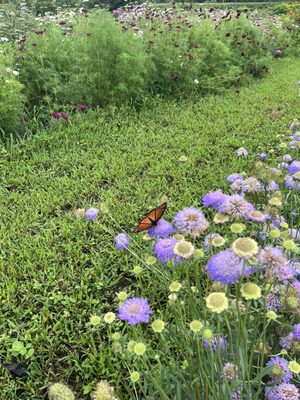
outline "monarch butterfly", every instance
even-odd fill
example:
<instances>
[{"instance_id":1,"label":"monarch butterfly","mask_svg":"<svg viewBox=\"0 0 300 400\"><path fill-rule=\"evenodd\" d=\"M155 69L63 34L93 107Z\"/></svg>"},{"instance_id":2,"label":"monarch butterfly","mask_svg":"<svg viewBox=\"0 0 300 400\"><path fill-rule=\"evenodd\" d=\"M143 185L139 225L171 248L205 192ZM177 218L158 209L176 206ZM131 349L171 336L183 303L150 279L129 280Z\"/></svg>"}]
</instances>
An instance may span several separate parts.
<instances>
[{"instance_id":1,"label":"monarch butterfly","mask_svg":"<svg viewBox=\"0 0 300 400\"><path fill-rule=\"evenodd\" d=\"M162 216L167 206L167 203L165 202L145 215L139 222L137 226L135 227L134 232L137 233L148 229L157 224L157 223Z\"/></svg>"}]
</instances>

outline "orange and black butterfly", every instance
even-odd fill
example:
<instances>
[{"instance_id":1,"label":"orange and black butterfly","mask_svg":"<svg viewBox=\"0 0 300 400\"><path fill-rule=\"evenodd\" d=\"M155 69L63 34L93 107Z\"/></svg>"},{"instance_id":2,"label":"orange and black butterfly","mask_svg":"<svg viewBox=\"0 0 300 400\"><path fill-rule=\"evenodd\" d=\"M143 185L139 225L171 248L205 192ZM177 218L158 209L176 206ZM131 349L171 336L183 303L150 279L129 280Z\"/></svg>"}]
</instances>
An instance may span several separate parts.
<instances>
[{"instance_id":1,"label":"orange and black butterfly","mask_svg":"<svg viewBox=\"0 0 300 400\"><path fill-rule=\"evenodd\" d=\"M134 231L136 233L146 230L157 224L157 223L160 219L164 213L165 210L167 206L166 202L156 208L152 210L143 217L135 228Z\"/></svg>"}]
</instances>

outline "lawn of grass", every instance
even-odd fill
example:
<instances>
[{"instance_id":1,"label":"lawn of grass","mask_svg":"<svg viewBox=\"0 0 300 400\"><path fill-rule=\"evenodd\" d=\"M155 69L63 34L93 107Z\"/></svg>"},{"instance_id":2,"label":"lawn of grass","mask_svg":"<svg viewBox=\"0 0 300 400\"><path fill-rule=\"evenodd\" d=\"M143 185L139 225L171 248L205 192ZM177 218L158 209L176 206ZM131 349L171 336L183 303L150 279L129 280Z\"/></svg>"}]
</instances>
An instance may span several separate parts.
<instances>
[{"instance_id":1,"label":"lawn of grass","mask_svg":"<svg viewBox=\"0 0 300 400\"><path fill-rule=\"evenodd\" d=\"M117 289L130 284L129 273L135 262L130 255L121 258L114 248L112 237L103 230L101 223L105 224L115 233L121 231L106 216L100 216L100 225L74 220L74 210L79 207L98 207L103 202L107 204L113 216L126 231L130 231L144 212L161 203L162 196L168 196L170 214L184 206L200 205L201 194L224 185L224 177L233 172L250 169L259 153L277 146L279 142L278 134L284 134L289 123L299 115L300 106L295 83L299 80L300 59L275 60L268 76L237 93L233 91L223 96L206 97L197 101L166 101L162 99L153 100L138 113L129 109L102 111L91 111L70 118L70 123L55 125L33 137L2 150L1 164L1 200L2 204L1 241L1 274L0 363L13 361L13 342L17 340L34 349L33 355L26 360L24 355L15 357L17 361L28 365L29 379L11 380L8 371L0 369L1 399L44 399L48 382L64 380L81 392L84 385L113 373L113 366L109 366L109 351L105 352L105 344L101 342L101 332L91 334L87 327L90 315L108 310ZM241 146L247 147L251 159L237 159L234 150ZM185 164L177 160L183 154L189 158Z\"/></svg>"}]
</instances>

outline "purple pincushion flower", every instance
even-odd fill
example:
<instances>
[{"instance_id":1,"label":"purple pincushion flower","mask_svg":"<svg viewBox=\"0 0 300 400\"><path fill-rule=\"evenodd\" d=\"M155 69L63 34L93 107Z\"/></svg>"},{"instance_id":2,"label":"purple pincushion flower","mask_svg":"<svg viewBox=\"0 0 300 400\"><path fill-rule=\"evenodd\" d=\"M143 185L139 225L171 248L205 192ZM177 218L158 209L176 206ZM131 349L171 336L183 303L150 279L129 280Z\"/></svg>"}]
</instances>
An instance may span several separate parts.
<instances>
[{"instance_id":1,"label":"purple pincushion flower","mask_svg":"<svg viewBox=\"0 0 300 400\"><path fill-rule=\"evenodd\" d=\"M283 357L277 356L272 358L268 361L266 365L269 366L274 366L270 372L269 373L269 377L270 375L271 379L270 383L286 383L290 381L293 377L293 373L290 370L288 364L289 364L287 360L286 361Z\"/></svg>"},{"instance_id":2,"label":"purple pincushion flower","mask_svg":"<svg viewBox=\"0 0 300 400\"><path fill-rule=\"evenodd\" d=\"M237 192L244 192L246 189L246 182L245 180L237 179L230 185L231 190Z\"/></svg>"},{"instance_id":3,"label":"purple pincushion flower","mask_svg":"<svg viewBox=\"0 0 300 400\"><path fill-rule=\"evenodd\" d=\"M148 229L147 233L148 233L150 237L167 237L173 234L174 233L174 229L171 223L170 223L163 219L160 219L155 225Z\"/></svg>"},{"instance_id":4,"label":"purple pincushion flower","mask_svg":"<svg viewBox=\"0 0 300 400\"><path fill-rule=\"evenodd\" d=\"M296 340L300 341L300 323L296 324L293 327L293 336Z\"/></svg>"},{"instance_id":5,"label":"purple pincushion flower","mask_svg":"<svg viewBox=\"0 0 300 400\"><path fill-rule=\"evenodd\" d=\"M237 180L244 180L244 178L241 174L237 173L234 173L230 175L225 179L229 182L232 183L236 181Z\"/></svg>"},{"instance_id":6,"label":"purple pincushion flower","mask_svg":"<svg viewBox=\"0 0 300 400\"><path fill-rule=\"evenodd\" d=\"M218 350L219 347L221 351L222 350L226 350L226 349L228 346L227 340L222 337L215 337L210 340L204 339L203 342L205 348L209 348L209 345L211 345L214 352Z\"/></svg>"},{"instance_id":7,"label":"purple pincushion flower","mask_svg":"<svg viewBox=\"0 0 300 400\"><path fill-rule=\"evenodd\" d=\"M277 311L280 309L281 305L279 294L274 292L270 292L266 297L266 306L267 310Z\"/></svg>"},{"instance_id":8,"label":"purple pincushion flower","mask_svg":"<svg viewBox=\"0 0 300 400\"><path fill-rule=\"evenodd\" d=\"M288 171L292 174L296 173L296 172L300 171L300 161L293 161L288 167Z\"/></svg>"},{"instance_id":9,"label":"purple pincushion flower","mask_svg":"<svg viewBox=\"0 0 300 400\"><path fill-rule=\"evenodd\" d=\"M130 243L130 239L128 235L124 233L121 233L116 236L114 241L115 245L115 248L119 250L123 250L128 248Z\"/></svg>"},{"instance_id":10,"label":"purple pincushion flower","mask_svg":"<svg viewBox=\"0 0 300 400\"><path fill-rule=\"evenodd\" d=\"M240 149L235 150L235 153L240 157L246 157L248 156L248 152L247 149L246 149L242 147L238 148Z\"/></svg>"},{"instance_id":11,"label":"purple pincushion flower","mask_svg":"<svg viewBox=\"0 0 300 400\"><path fill-rule=\"evenodd\" d=\"M162 264L166 263L171 260L178 262L178 258L174 253L174 247L177 242L178 241L174 238L161 238L155 243L154 248L154 253L158 259Z\"/></svg>"},{"instance_id":12,"label":"purple pincushion flower","mask_svg":"<svg viewBox=\"0 0 300 400\"><path fill-rule=\"evenodd\" d=\"M85 218L88 220L94 221L98 215L99 214L99 210L96 208L90 208L86 211L85 216Z\"/></svg>"},{"instance_id":13,"label":"purple pincushion flower","mask_svg":"<svg viewBox=\"0 0 300 400\"><path fill-rule=\"evenodd\" d=\"M271 246L268 246L261 250L261 251L259 255L259 259L260 263L264 266L276 268L284 265L288 262L282 250Z\"/></svg>"},{"instance_id":14,"label":"purple pincushion flower","mask_svg":"<svg viewBox=\"0 0 300 400\"><path fill-rule=\"evenodd\" d=\"M294 140L299 141L300 141L300 131L296 131L293 135Z\"/></svg>"},{"instance_id":15,"label":"purple pincushion flower","mask_svg":"<svg viewBox=\"0 0 300 400\"><path fill-rule=\"evenodd\" d=\"M267 154L261 153L263 154L260 154L259 158L262 160L264 160L268 157Z\"/></svg>"},{"instance_id":16,"label":"purple pincushion flower","mask_svg":"<svg viewBox=\"0 0 300 400\"><path fill-rule=\"evenodd\" d=\"M243 270L243 262L238 256L233 253L231 249L227 249L213 255L207 262L207 269L210 279L215 281L219 281L223 284L232 284L238 281L242 274ZM248 276L252 270L249 268L245 268L244 276Z\"/></svg>"},{"instance_id":17,"label":"purple pincushion flower","mask_svg":"<svg viewBox=\"0 0 300 400\"><path fill-rule=\"evenodd\" d=\"M289 154L285 154L283 157L283 161L288 163L292 161L292 156Z\"/></svg>"},{"instance_id":18,"label":"purple pincushion flower","mask_svg":"<svg viewBox=\"0 0 300 400\"><path fill-rule=\"evenodd\" d=\"M202 198L203 205L206 207L211 207L218 211L220 207L228 196L229 195L224 194L221 190L218 190L214 192L210 192L204 195Z\"/></svg>"},{"instance_id":19,"label":"purple pincushion flower","mask_svg":"<svg viewBox=\"0 0 300 400\"><path fill-rule=\"evenodd\" d=\"M289 281L295 277L298 273L295 269L291 264L286 264L278 267L274 272L279 281L286 285Z\"/></svg>"},{"instance_id":20,"label":"purple pincushion flower","mask_svg":"<svg viewBox=\"0 0 300 400\"><path fill-rule=\"evenodd\" d=\"M88 108L87 107L84 103L79 103L76 105L76 109L80 111L84 111Z\"/></svg>"},{"instance_id":21,"label":"purple pincushion flower","mask_svg":"<svg viewBox=\"0 0 300 400\"><path fill-rule=\"evenodd\" d=\"M291 149L295 149L297 144L297 141L293 140L289 142L288 147L293 148Z\"/></svg>"},{"instance_id":22,"label":"purple pincushion flower","mask_svg":"<svg viewBox=\"0 0 300 400\"><path fill-rule=\"evenodd\" d=\"M265 389L265 393L267 400L299 400L299 391L295 385L293 384L287 383L283 383L279 385L274 387L266 387Z\"/></svg>"},{"instance_id":23,"label":"purple pincushion flower","mask_svg":"<svg viewBox=\"0 0 300 400\"><path fill-rule=\"evenodd\" d=\"M258 179L254 177L248 177L244 182L244 191L248 193L257 193L262 191L262 186Z\"/></svg>"},{"instance_id":24,"label":"purple pincushion flower","mask_svg":"<svg viewBox=\"0 0 300 400\"><path fill-rule=\"evenodd\" d=\"M246 217L250 213L248 212L254 211L254 207L251 203L247 202L243 196L236 194L235 195L229 196L228 196L220 206L219 211L230 216L233 220L238 220Z\"/></svg>"},{"instance_id":25,"label":"purple pincushion flower","mask_svg":"<svg viewBox=\"0 0 300 400\"><path fill-rule=\"evenodd\" d=\"M293 333L289 333L288 335L281 337L279 343L282 348L286 350L290 350L292 346L293 338Z\"/></svg>"},{"instance_id":26,"label":"purple pincushion flower","mask_svg":"<svg viewBox=\"0 0 300 400\"><path fill-rule=\"evenodd\" d=\"M273 192L279 190L279 186L276 182L272 180L273 181L271 181L266 185L265 190L269 192Z\"/></svg>"},{"instance_id":27,"label":"purple pincushion flower","mask_svg":"<svg viewBox=\"0 0 300 400\"><path fill-rule=\"evenodd\" d=\"M284 181L285 187L289 189L293 189L295 186L295 182L292 176L288 175L286 177L285 175Z\"/></svg>"},{"instance_id":28,"label":"purple pincushion flower","mask_svg":"<svg viewBox=\"0 0 300 400\"><path fill-rule=\"evenodd\" d=\"M201 211L194 207L190 207L182 210L177 213L174 217L174 222L176 229L180 231L183 235L190 235L193 237L198 237L202 232L206 230L208 226L208 222L204 215Z\"/></svg>"},{"instance_id":29,"label":"purple pincushion flower","mask_svg":"<svg viewBox=\"0 0 300 400\"><path fill-rule=\"evenodd\" d=\"M129 325L133 326L137 324L142 322L144 323L148 323L150 319L150 315L152 312L149 305L148 300L136 297L133 297L123 302L120 306L118 311L118 315L119 319L128 321Z\"/></svg>"}]
</instances>

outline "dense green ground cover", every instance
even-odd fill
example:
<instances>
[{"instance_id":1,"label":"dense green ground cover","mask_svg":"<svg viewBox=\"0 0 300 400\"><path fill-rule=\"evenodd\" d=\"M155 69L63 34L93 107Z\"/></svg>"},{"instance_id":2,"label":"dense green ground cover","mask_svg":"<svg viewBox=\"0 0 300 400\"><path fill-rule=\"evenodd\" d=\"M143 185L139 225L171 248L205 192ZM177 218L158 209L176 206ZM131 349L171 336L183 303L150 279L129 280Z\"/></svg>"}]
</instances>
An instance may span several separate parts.
<instances>
[{"instance_id":1,"label":"dense green ground cover","mask_svg":"<svg viewBox=\"0 0 300 400\"><path fill-rule=\"evenodd\" d=\"M120 254L113 248L113 238L100 227L102 223L114 233L121 231L107 216L100 217L100 224L88 225L86 221L75 221L74 212L78 207L99 207L102 202L107 204L113 216L126 231L130 231L142 213L161 202L162 195L168 196L170 214L184 206L200 205L200 196L209 190L223 186L225 176L232 172L249 170L260 152L277 146L279 142L277 134L283 134L292 119L299 115L299 99L295 83L299 79L300 59L274 60L269 76L265 80L242 89L238 95L234 90L223 96L209 97L193 102L166 102L158 99L152 101L138 113L126 108L103 111L89 111L72 117L68 124L61 120L36 136L3 149L1 155L1 259L0 362L11 362L13 358L28 365L29 379L12 381L7 371L1 369L0 387L2 399L44 399L47 383L59 380L68 381L81 395L84 386L103 378L122 380L113 364L112 351L101 339L102 332L88 327L90 315L108 311L111 303L115 301L115 292L126 286L134 285L130 271L137 261L129 255ZM242 145L249 150L250 158L237 161L233 151ZM178 161L182 154L189 158L185 164ZM20 341L27 349L22 349L16 341Z\"/></svg>"}]
</instances>

